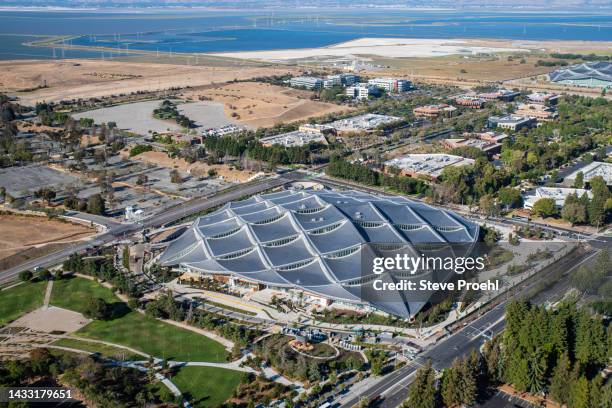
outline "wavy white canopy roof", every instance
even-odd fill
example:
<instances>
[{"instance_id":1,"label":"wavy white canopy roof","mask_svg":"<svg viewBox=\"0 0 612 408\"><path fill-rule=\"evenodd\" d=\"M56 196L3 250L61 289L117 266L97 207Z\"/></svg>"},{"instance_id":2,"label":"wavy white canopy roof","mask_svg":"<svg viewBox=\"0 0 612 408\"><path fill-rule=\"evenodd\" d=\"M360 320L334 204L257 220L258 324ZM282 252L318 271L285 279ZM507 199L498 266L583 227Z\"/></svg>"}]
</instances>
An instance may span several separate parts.
<instances>
[{"instance_id":1,"label":"wavy white canopy roof","mask_svg":"<svg viewBox=\"0 0 612 408\"><path fill-rule=\"evenodd\" d=\"M564 68L556 70L549 74L549 79L555 82L565 80L572 80L591 79L589 78L612 82L612 63L603 61L597 62L586 62L578 65L574 65Z\"/></svg>"},{"instance_id":2,"label":"wavy white canopy roof","mask_svg":"<svg viewBox=\"0 0 612 408\"><path fill-rule=\"evenodd\" d=\"M226 204L223 208L197 219L181 236L170 242L159 261L165 265L181 265L203 273L229 274L251 281L279 287L295 287L323 297L364 304L359 296L361 290L357 281L361 276L361 263L362 251L369 250L364 244L369 242L406 244L431 243L471 243L477 240L479 227L454 213L396 196L377 196L355 191L342 192L320 191L286 191L254 196L245 200ZM415 315L425 302L412 302L399 299L390 300L373 306L387 312L404 317Z\"/></svg>"}]
</instances>

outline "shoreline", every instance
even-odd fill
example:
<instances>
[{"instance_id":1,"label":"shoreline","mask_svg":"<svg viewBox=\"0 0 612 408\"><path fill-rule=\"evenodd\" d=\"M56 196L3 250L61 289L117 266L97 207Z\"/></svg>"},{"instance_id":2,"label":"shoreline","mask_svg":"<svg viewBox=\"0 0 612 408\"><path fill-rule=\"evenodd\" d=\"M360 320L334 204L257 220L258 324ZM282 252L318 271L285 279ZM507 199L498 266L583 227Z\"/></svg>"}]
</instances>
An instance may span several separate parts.
<instances>
[{"instance_id":1,"label":"shoreline","mask_svg":"<svg viewBox=\"0 0 612 408\"><path fill-rule=\"evenodd\" d=\"M320 47L302 48L285 48L262 50L211 52L177 52L141 50L134 48L126 50L112 47L63 44L58 41L81 37L74 35L70 36L53 36L23 43L26 47L53 48L60 48L93 52L108 52L111 58L134 56L156 56L189 58L196 57L211 57L232 60L247 60L282 63L290 63L298 60L327 57L334 58L353 58L362 55L390 58L426 58L456 55L473 55L530 52L548 49L573 49L578 48L597 49L607 54L612 54L612 41L556 40L543 41L487 38L478 39L470 38L419 38L397 37L364 37Z\"/></svg>"}]
</instances>

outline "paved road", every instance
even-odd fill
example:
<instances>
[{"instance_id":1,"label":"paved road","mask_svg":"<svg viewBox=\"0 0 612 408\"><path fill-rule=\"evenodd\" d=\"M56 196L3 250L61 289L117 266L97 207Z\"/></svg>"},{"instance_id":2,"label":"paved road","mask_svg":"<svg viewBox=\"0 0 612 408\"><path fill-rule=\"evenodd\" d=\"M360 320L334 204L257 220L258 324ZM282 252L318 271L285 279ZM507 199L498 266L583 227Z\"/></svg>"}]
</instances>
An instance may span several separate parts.
<instances>
[{"instance_id":1,"label":"paved road","mask_svg":"<svg viewBox=\"0 0 612 408\"><path fill-rule=\"evenodd\" d=\"M341 404L341 408L348 408L358 404L361 397L366 396L371 400L379 396L383 399L378 406L382 408L393 408L398 406L407 398L408 388L413 379L415 371L428 360L431 360L434 368L440 370L449 366L455 358L467 355L474 349L479 349L486 339L481 333L498 334L503 330L505 323L504 317L507 300L506 298L492 309L474 320L458 331L430 348L420 355L409 365L403 367L385 377L368 389L359 393ZM595 259L596 251L592 250L582 254L573 253L548 267L538 274L538 278L527 284L522 284L511 298L515 298L525 294L537 284L542 281L543 277L559 269L570 272L582 263L591 264ZM561 280L558 284L535 297L532 301L540 303L558 296L566 290L565 280Z\"/></svg>"},{"instance_id":2,"label":"paved road","mask_svg":"<svg viewBox=\"0 0 612 408\"><path fill-rule=\"evenodd\" d=\"M50 267L61 262L73 253L84 251L91 247L103 245L128 236L144 228L155 228L183 218L191 214L217 206L246 196L251 195L276 187L281 186L301 176L289 173L281 177L261 180L256 182L245 184L233 190L226 192L222 192L216 195L197 198L164 210L147 218L136 224L120 224L108 222L108 231L89 240L71 245L63 249L26 262L16 267L9 269L0 272L0 284L4 284L16 279L19 272L38 267Z\"/></svg>"}]
</instances>

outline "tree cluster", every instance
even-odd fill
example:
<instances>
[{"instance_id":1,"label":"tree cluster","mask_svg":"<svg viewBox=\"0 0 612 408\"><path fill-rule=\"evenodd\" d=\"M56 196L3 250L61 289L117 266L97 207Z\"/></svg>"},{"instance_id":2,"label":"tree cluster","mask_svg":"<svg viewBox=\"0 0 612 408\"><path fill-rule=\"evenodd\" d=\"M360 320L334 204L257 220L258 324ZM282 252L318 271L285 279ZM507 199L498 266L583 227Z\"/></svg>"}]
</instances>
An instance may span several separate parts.
<instances>
[{"instance_id":1,"label":"tree cluster","mask_svg":"<svg viewBox=\"0 0 612 408\"><path fill-rule=\"evenodd\" d=\"M365 165L357 163L351 163L339 157L333 157L325 172L330 176L341 178L372 186L388 187L398 192L405 194L428 194L429 190L429 186L422 180L399 175L390 175L373 170Z\"/></svg>"}]
</instances>

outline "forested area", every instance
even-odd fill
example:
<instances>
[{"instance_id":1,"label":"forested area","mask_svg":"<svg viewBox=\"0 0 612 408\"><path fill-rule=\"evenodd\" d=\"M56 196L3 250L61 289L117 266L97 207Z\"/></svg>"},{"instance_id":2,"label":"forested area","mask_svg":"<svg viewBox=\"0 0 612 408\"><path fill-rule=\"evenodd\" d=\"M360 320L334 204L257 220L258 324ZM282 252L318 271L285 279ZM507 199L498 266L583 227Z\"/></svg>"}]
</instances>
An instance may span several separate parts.
<instances>
[{"instance_id":1,"label":"forested area","mask_svg":"<svg viewBox=\"0 0 612 408\"><path fill-rule=\"evenodd\" d=\"M227 136L219 137L209 137L204 140L204 145L208 154L219 159L228 156L239 158L245 156L255 160L266 162L271 166L278 165L299 164L313 164L318 162L324 158L319 154L326 149L325 145L313 143L304 146L286 147L279 145L275 145L267 147L262 145L255 139L254 135L246 133L238 137Z\"/></svg>"},{"instance_id":2,"label":"forested area","mask_svg":"<svg viewBox=\"0 0 612 408\"><path fill-rule=\"evenodd\" d=\"M42 348L31 350L28 358L24 360L18 360L0 361L0 387L21 387L44 386L65 387L66 385L76 388L82 397L99 407L120 407L154 405L163 404L168 407L177 407L174 397L166 390L164 385L158 382L152 383L147 374L134 369L109 365L91 356L54 352ZM23 406L18 404L9 403L11 407ZM61 375L61 384L57 381ZM74 393L72 398L79 398Z\"/></svg>"},{"instance_id":3,"label":"forested area","mask_svg":"<svg viewBox=\"0 0 612 408\"><path fill-rule=\"evenodd\" d=\"M335 157L331 159L329 166L326 168L326 172L329 176L342 178L371 186L387 187L397 192L404 194L428 194L431 188L422 180L404 176L396 176L390 175L370 169L367 165L356 163L351 163L340 157Z\"/></svg>"},{"instance_id":4,"label":"forested area","mask_svg":"<svg viewBox=\"0 0 612 408\"><path fill-rule=\"evenodd\" d=\"M586 310L578 309L574 302L565 302L554 308L533 305L523 301L514 301L508 304L506 311L506 327L504 333L485 344L482 355L475 351L463 359L456 359L449 368L443 370L440 382L435 382L435 374L430 364L420 369L409 391L409 398L403 406L411 408L423 408L450 407L483 401L491 394L490 390L502 384L509 384L520 392L527 392L535 396L543 396L571 408L612 408L612 382L605 383L600 371L605 368L612 354L612 332L601 317L589 314Z\"/></svg>"}]
</instances>

